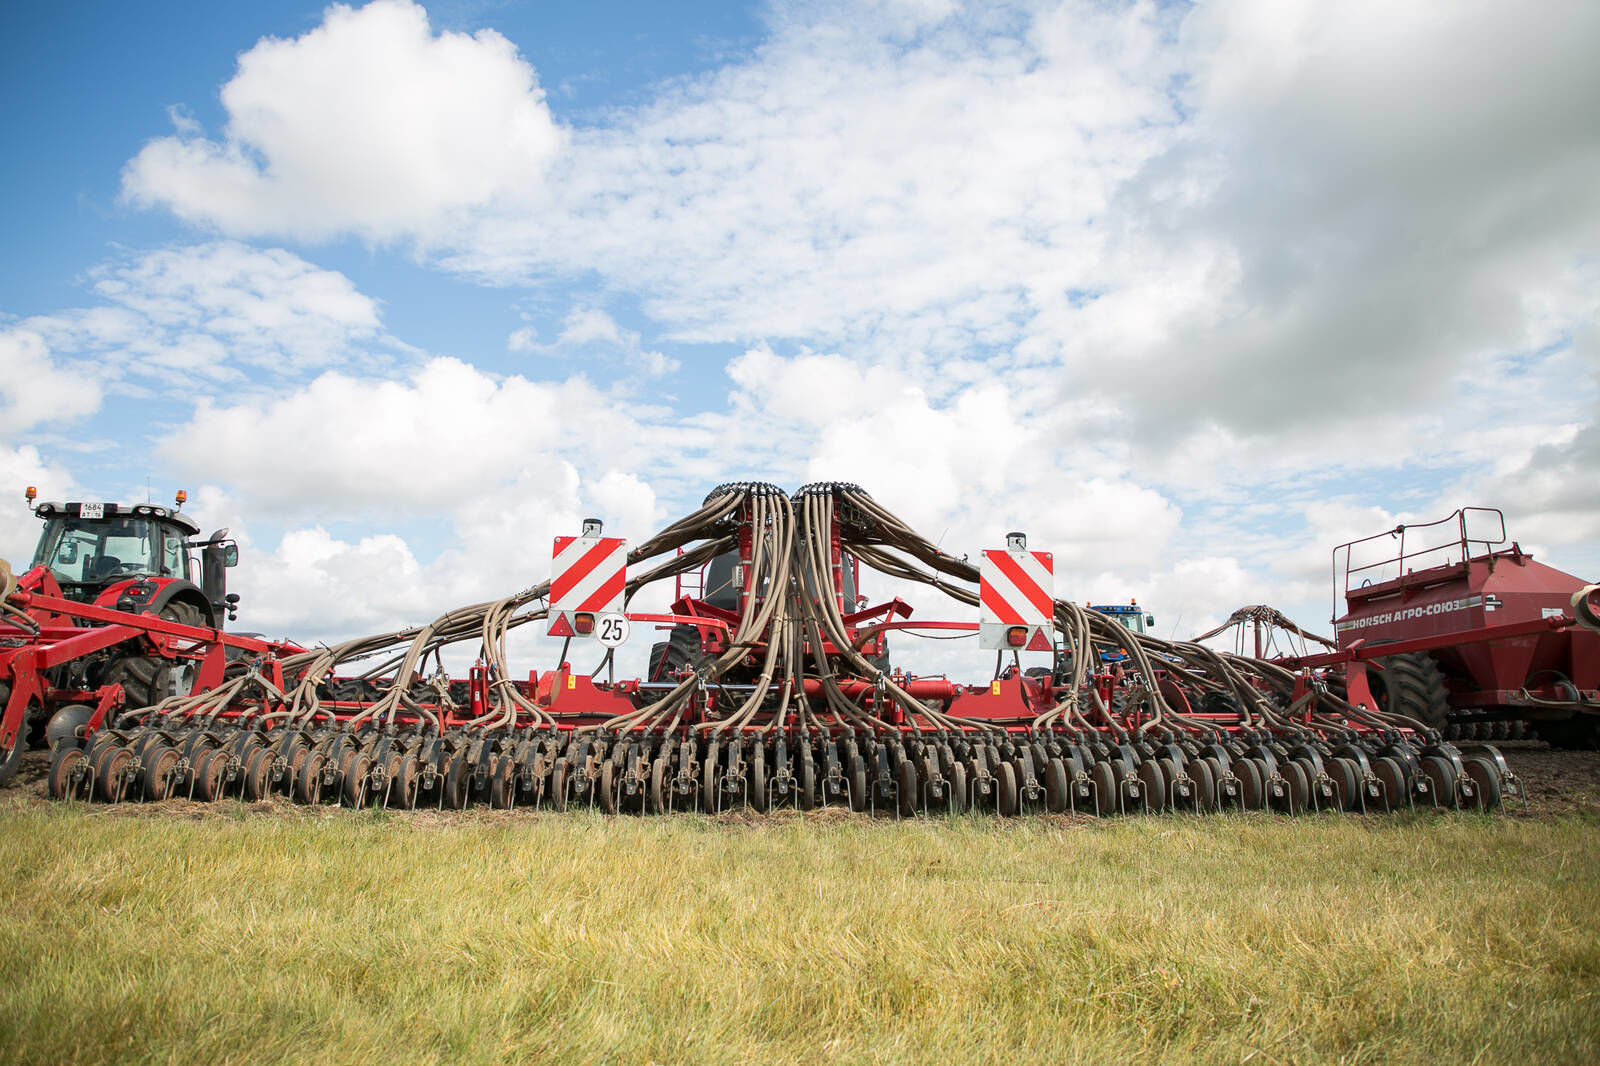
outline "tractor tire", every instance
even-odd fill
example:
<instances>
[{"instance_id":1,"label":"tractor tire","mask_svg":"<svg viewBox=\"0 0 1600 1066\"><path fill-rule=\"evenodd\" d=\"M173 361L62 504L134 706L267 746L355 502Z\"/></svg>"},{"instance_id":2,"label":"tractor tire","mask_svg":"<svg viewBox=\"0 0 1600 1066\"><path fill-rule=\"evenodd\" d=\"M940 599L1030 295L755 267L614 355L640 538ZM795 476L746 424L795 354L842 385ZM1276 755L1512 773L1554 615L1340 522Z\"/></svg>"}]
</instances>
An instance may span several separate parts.
<instances>
[{"instance_id":1,"label":"tractor tire","mask_svg":"<svg viewBox=\"0 0 1600 1066\"><path fill-rule=\"evenodd\" d=\"M101 674L100 684L120 683L123 688L128 710L152 706L168 698L191 694L194 682L193 668L188 662L166 659L159 655L128 655L113 661ZM187 603L171 602L159 609L159 618L185 625L205 626L204 617L198 609Z\"/></svg>"},{"instance_id":2,"label":"tractor tire","mask_svg":"<svg viewBox=\"0 0 1600 1066\"><path fill-rule=\"evenodd\" d=\"M648 681L676 681L683 669L697 666L704 658L699 632L694 625L675 625L667 641L654 644L649 655L647 677Z\"/></svg>"},{"instance_id":3,"label":"tractor tire","mask_svg":"<svg viewBox=\"0 0 1600 1066\"><path fill-rule=\"evenodd\" d=\"M1433 729L1444 729L1450 710L1444 676L1437 664L1427 653L1417 652L1386 657L1379 662L1383 669L1369 672L1368 677L1372 692L1380 711L1408 716Z\"/></svg>"}]
</instances>

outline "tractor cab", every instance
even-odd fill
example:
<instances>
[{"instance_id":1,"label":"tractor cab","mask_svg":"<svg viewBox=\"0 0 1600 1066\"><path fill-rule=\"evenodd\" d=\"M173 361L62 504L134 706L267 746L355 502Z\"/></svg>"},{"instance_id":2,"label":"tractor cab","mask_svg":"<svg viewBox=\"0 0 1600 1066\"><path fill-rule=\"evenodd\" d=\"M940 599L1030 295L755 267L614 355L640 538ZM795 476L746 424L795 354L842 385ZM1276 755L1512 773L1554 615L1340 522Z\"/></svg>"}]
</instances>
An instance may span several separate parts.
<instances>
[{"instance_id":1,"label":"tractor cab","mask_svg":"<svg viewBox=\"0 0 1600 1066\"><path fill-rule=\"evenodd\" d=\"M226 568L237 565L238 548L223 529L199 542L200 525L176 509L151 504L131 505L93 502L41 503L33 511L45 523L32 560L33 568L44 568L59 586L63 597L80 603L97 603L115 591L114 602L102 605L138 610L157 608L174 597L188 600L209 623L232 614L239 597L226 593Z\"/></svg>"},{"instance_id":2,"label":"tractor cab","mask_svg":"<svg viewBox=\"0 0 1600 1066\"><path fill-rule=\"evenodd\" d=\"M35 510L45 523L32 564L46 567L59 583L66 598L88 603L115 582L132 577L172 577L191 580L192 564L185 547L189 539L199 534L199 527L185 516L156 506L125 507L114 504L88 505L61 505L45 503Z\"/></svg>"},{"instance_id":3,"label":"tractor cab","mask_svg":"<svg viewBox=\"0 0 1600 1066\"><path fill-rule=\"evenodd\" d=\"M1127 604L1089 604L1089 609L1104 615L1134 633L1143 634L1156 624L1154 616L1146 613L1134 600ZM1105 664L1118 663L1126 660L1129 656L1124 649L1113 650L1105 649L1099 653L1100 661Z\"/></svg>"}]
</instances>

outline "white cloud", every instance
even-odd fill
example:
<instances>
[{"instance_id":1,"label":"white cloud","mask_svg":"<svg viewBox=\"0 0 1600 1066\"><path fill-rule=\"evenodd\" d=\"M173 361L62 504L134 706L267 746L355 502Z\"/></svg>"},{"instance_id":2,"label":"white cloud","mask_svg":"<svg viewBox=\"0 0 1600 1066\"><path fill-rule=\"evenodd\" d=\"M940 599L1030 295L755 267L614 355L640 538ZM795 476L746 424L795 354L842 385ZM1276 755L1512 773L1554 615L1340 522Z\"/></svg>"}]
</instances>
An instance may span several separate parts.
<instances>
[{"instance_id":1,"label":"white cloud","mask_svg":"<svg viewBox=\"0 0 1600 1066\"><path fill-rule=\"evenodd\" d=\"M526 181L537 180L561 146L562 134L552 121L533 70L506 39L494 32L433 34L425 10L405 0L379 0L355 10L339 3L327 8L322 26L292 41L266 37L240 57L237 72L221 92L230 119L221 142L197 137L191 120L177 122L177 134L149 142L124 171L124 194L138 204L164 206L190 221L241 234L284 233L313 237L351 231L376 241L438 232L467 211L494 204Z\"/></svg>"},{"instance_id":2,"label":"white cloud","mask_svg":"<svg viewBox=\"0 0 1600 1066\"><path fill-rule=\"evenodd\" d=\"M69 422L94 412L100 407L101 390L93 378L55 361L43 337L28 328L0 329L0 439L49 422Z\"/></svg>"},{"instance_id":3,"label":"white cloud","mask_svg":"<svg viewBox=\"0 0 1600 1066\"><path fill-rule=\"evenodd\" d=\"M384 367L408 349L383 332L378 302L359 292L346 275L318 267L283 249L258 249L231 240L134 253L94 268L87 278L104 305L30 317L21 323L79 366L93 365L93 376L117 391L148 395L155 389L187 393L252 388L251 370L271 370L271 389L328 365L352 365L369 369Z\"/></svg>"},{"instance_id":4,"label":"white cloud","mask_svg":"<svg viewBox=\"0 0 1600 1066\"><path fill-rule=\"evenodd\" d=\"M39 534L40 523L24 504L26 487L31 486L38 488L41 499L69 500L78 498L76 484L64 465L46 458L37 447L30 445L11 446L0 441L0 557L10 563L15 574L28 569Z\"/></svg>"}]
</instances>

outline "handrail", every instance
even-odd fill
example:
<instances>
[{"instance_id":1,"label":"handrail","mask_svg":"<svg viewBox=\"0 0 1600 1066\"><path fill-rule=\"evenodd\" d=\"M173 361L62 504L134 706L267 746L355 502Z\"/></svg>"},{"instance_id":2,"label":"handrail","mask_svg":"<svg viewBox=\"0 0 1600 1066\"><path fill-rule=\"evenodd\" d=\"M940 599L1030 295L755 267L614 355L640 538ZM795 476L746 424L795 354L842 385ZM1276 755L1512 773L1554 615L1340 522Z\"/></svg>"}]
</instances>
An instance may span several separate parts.
<instances>
[{"instance_id":1,"label":"handrail","mask_svg":"<svg viewBox=\"0 0 1600 1066\"><path fill-rule=\"evenodd\" d=\"M1392 566L1396 569L1393 578L1363 579L1361 587L1402 579L1415 571L1416 567L1407 568L1408 561L1413 563L1430 554L1455 548L1460 550L1459 560L1445 557L1444 563L1430 562L1426 568L1462 563L1472 558L1472 545L1482 545L1486 554L1496 546L1506 543L1504 515L1500 508L1462 507L1442 519L1427 523L1399 524L1392 529L1338 545L1332 551L1333 615L1330 621L1338 619L1340 596L1347 598L1353 576ZM1392 557L1351 567L1355 547L1385 538L1399 538L1397 554ZM1497 538L1469 537L1468 517L1471 512L1494 515L1498 521L1499 533ZM1455 536L1408 551L1406 536L1453 523ZM1340 551L1344 553L1344 577L1342 587L1340 580Z\"/></svg>"}]
</instances>

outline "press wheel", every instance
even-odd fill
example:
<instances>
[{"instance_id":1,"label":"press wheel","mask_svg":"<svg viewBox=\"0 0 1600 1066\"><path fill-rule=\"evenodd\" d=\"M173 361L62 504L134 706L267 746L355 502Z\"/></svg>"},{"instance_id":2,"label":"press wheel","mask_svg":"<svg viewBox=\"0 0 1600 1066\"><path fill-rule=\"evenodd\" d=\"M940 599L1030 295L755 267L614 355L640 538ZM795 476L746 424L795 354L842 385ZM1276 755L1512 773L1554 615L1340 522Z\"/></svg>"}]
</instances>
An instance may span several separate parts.
<instances>
[{"instance_id":1,"label":"press wheel","mask_svg":"<svg viewBox=\"0 0 1600 1066\"><path fill-rule=\"evenodd\" d=\"M1167 787L1165 775L1159 763L1153 760L1147 760L1138 767L1137 776L1141 784L1141 799L1143 808L1148 812L1157 813L1163 810Z\"/></svg>"},{"instance_id":2,"label":"press wheel","mask_svg":"<svg viewBox=\"0 0 1600 1066\"><path fill-rule=\"evenodd\" d=\"M997 766L996 779L996 795L997 813L1003 817L1015 816L1019 812L1018 791L1015 770L1009 762L1002 762Z\"/></svg>"},{"instance_id":3,"label":"press wheel","mask_svg":"<svg viewBox=\"0 0 1600 1066\"><path fill-rule=\"evenodd\" d=\"M1109 815L1118 812L1120 808L1117 799L1117 784L1115 772L1108 762L1096 762L1090 770L1090 777L1094 787L1098 812L1102 815Z\"/></svg>"},{"instance_id":4,"label":"press wheel","mask_svg":"<svg viewBox=\"0 0 1600 1066\"><path fill-rule=\"evenodd\" d=\"M514 763L511 757L502 755L495 758L490 775L490 803L492 808L502 810L511 809L514 792Z\"/></svg>"},{"instance_id":5,"label":"press wheel","mask_svg":"<svg viewBox=\"0 0 1600 1066\"><path fill-rule=\"evenodd\" d=\"M407 754L399 759L391 775L388 801L389 805L401 809L415 809L419 786L419 777L418 762L415 755Z\"/></svg>"},{"instance_id":6,"label":"press wheel","mask_svg":"<svg viewBox=\"0 0 1600 1066\"><path fill-rule=\"evenodd\" d=\"M221 797L223 789L223 778L226 768L226 753L221 749L212 748L203 750L194 765L194 785L193 794L196 799L211 802Z\"/></svg>"},{"instance_id":7,"label":"press wheel","mask_svg":"<svg viewBox=\"0 0 1600 1066\"><path fill-rule=\"evenodd\" d=\"M598 795L599 805L604 814L615 814L617 810L617 794L618 782L614 762L608 758L602 765L601 769Z\"/></svg>"},{"instance_id":8,"label":"press wheel","mask_svg":"<svg viewBox=\"0 0 1600 1066\"><path fill-rule=\"evenodd\" d=\"M967 791L968 783L965 767L959 762L953 762L948 775L947 802L947 809L952 813L963 813L969 808Z\"/></svg>"},{"instance_id":9,"label":"press wheel","mask_svg":"<svg viewBox=\"0 0 1600 1066\"><path fill-rule=\"evenodd\" d=\"M1373 804L1381 811L1393 811L1405 805L1407 794L1406 777L1400 763L1389 757L1381 757L1372 764L1372 770L1381 787L1379 796Z\"/></svg>"},{"instance_id":10,"label":"press wheel","mask_svg":"<svg viewBox=\"0 0 1600 1066\"><path fill-rule=\"evenodd\" d=\"M1214 810L1218 805L1217 782L1210 762L1204 759L1194 759L1187 765L1187 772L1193 783L1193 793L1190 804L1191 809L1203 812Z\"/></svg>"},{"instance_id":11,"label":"press wheel","mask_svg":"<svg viewBox=\"0 0 1600 1066\"><path fill-rule=\"evenodd\" d=\"M1456 795L1455 785L1456 775L1453 766L1448 760L1438 756L1426 756L1421 759L1422 773L1428 779L1434 807L1455 807Z\"/></svg>"},{"instance_id":12,"label":"press wheel","mask_svg":"<svg viewBox=\"0 0 1600 1066\"><path fill-rule=\"evenodd\" d=\"M896 772L897 796L898 813L903 817L912 817L916 814L918 803L918 779L915 766L909 757L902 759Z\"/></svg>"},{"instance_id":13,"label":"press wheel","mask_svg":"<svg viewBox=\"0 0 1600 1066\"><path fill-rule=\"evenodd\" d=\"M1502 791L1498 768L1492 760L1483 756L1469 756L1463 759L1463 769L1466 776L1473 786L1472 805L1479 810L1489 810L1498 807L1502 801Z\"/></svg>"},{"instance_id":14,"label":"press wheel","mask_svg":"<svg viewBox=\"0 0 1600 1066\"><path fill-rule=\"evenodd\" d=\"M668 799L665 788L665 781L667 770L667 759L665 755L656 757L652 764L648 796L649 803L648 808L650 813L659 814L668 812Z\"/></svg>"},{"instance_id":15,"label":"press wheel","mask_svg":"<svg viewBox=\"0 0 1600 1066\"><path fill-rule=\"evenodd\" d=\"M1291 814L1302 814L1308 809L1310 801L1311 785L1304 768L1299 762L1292 761L1285 764L1280 771L1287 784L1287 793L1281 802L1285 810Z\"/></svg>"},{"instance_id":16,"label":"press wheel","mask_svg":"<svg viewBox=\"0 0 1600 1066\"><path fill-rule=\"evenodd\" d=\"M567 785L568 772L566 759L558 759L552 772L550 788L550 805L553 810L560 812L566 811L568 806Z\"/></svg>"},{"instance_id":17,"label":"press wheel","mask_svg":"<svg viewBox=\"0 0 1600 1066\"><path fill-rule=\"evenodd\" d=\"M341 790L342 798L347 805L356 809L364 808L367 804L370 796L370 791L368 778L371 770L372 758L364 753L358 753L345 761Z\"/></svg>"},{"instance_id":18,"label":"press wheel","mask_svg":"<svg viewBox=\"0 0 1600 1066\"><path fill-rule=\"evenodd\" d=\"M1067 810L1069 805L1069 787L1064 765L1059 757L1052 757L1045 764L1044 778L1047 810L1053 813L1061 813Z\"/></svg>"},{"instance_id":19,"label":"press wheel","mask_svg":"<svg viewBox=\"0 0 1600 1066\"><path fill-rule=\"evenodd\" d=\"M752 751L748 764L749 770L749 803L754 810L764 813L769 810L770 804L767 792L767 782L764 747L758 744Z\"/></svg>"},{"instance_id":20,"label":"press wheel","mask_svg":"<svg viewBox=\"0 0 1600 1066\"><path fill-rule=\"evenodd\" d=\"M1240 782L1240 803L1246 810L1260 810L1266 805L1266 794L1265 779L1259 765L1253 759L1241 759L1234 763L1234 771Z\"/></svg>"}]
</instances>

